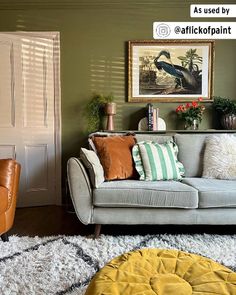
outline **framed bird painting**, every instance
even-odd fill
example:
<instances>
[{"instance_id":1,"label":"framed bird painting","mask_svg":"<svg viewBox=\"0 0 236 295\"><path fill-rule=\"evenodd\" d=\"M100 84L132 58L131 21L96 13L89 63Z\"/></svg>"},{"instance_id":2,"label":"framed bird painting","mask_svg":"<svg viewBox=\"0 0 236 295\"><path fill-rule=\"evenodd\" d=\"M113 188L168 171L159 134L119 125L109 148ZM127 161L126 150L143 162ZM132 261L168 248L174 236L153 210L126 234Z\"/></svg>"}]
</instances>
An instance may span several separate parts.
<instances>
[{"instance_id":1,"label":"framed bird painting","mask_svg":"<svg viewBox=\"0 0 236 295\"><path fill-rule=\"evenodd\" d=\"M212 101L213 77L214 49L214 41L210 40L149 40L144 40L140 41L128 41L128 102L153 102L157 101L166 102L179 102L190 101L200 97L205 101Z\"/></svg>"}]
</instances>

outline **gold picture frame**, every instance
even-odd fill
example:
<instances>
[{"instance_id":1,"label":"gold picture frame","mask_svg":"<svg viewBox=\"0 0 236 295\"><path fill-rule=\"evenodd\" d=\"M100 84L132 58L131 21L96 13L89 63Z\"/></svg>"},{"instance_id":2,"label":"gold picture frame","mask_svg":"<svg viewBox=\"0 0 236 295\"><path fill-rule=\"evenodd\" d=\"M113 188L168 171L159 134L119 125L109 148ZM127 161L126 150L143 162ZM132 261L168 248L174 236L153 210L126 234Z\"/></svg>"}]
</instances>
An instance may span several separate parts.
<instances>
[{"instance_id":1,"label":"gold picture frame","mask_svg":"<svg viewBox=\"0 0 236 295\"><path fill-rule=\"evenodd\" d=\"M182 102L191 101L200 97L205 101L212 102L213 90L213 73L214 51L214 40L137 40L133 41L128 41L128 102Z\"/></svg>"}]
</instances>

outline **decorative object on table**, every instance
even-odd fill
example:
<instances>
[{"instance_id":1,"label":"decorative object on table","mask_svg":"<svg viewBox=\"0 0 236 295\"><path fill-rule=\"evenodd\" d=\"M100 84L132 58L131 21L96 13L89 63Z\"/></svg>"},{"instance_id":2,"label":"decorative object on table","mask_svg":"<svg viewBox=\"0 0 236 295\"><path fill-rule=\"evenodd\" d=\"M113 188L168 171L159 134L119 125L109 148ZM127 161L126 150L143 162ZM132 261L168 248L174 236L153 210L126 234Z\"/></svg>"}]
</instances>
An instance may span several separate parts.
<instances>
[{"instance_id":1,"label":"decorative object on table","mask_svg":"<svg viewBox=\"0 0 236 295\"><path fill-rule=\"evenodd\" d=\"M159 112L159 108L154 108L153 111L153 131L157 131L158 129L158 124Z\"/></svg>"},{"instance_id":2,"label":"decorative object on table","mask_svg":"<svg viewBox=\"0 0 236 295\"><path fill-rule=\"evenodd\" d=\"M192 40L151 40L147 41L129 41L128 63L129 72L128 73L128 100L131 102L146 102L161 101L165 102L184 101L188 101L196 98L200 96L206 101L212 100L212 81L214 49L214 41Z\"/></svg>"},{"instance_id":3,"label":"decorative object on table","mask_svg":"<svg viewBox=\"0 0 236 295\"><path fill-rule=\"evenodd\" d=\"M104 109L105 115L107 115L107 125L106 130L112 131L113 129L114 131L114 120L113 118L116 113L116 103L112 102L109 102L105 104Z\"/></svg>"},{"instance_id":4,"label":"decorative object on table","mask_svg":"<svg viewBox=\"0 0 236 295\"><path fill-rule=\"evenodd\" d=\"M200 124L202 120L202 116L205 109L205 106L200 104L202 100L202 98L200 98L196 101L192 101L191 103L187 103L184 105L180 105L176 108L176 112L179 117L185 121L184 129L189 130L198 130Z\"/></svg>"},{"instance_id":5,"label":"decorative object on table","mask_svg":"<svg viewBox=\"0 0 236 295\"><path fill-rule=\"evenodd\" d=\"M110 130L114 130L113 115L116 113L116 107L114 101L113 103L114 98L112 94L105 96L101 94L94 94L94 95L88 104L86 110L88 122L88 131L91 132L101 129L102 118L104 117L106 111L110 113L109 114L107 113L109 122L107 124L108 127L113 129L107 129Z\"/></svg>"},{"instance_id":6,"label":"decorative object on table","mask_svg":"<svg viewBox=\"0 0 236 295\"><path fill-rule=\"evenodd\" d=\"M216 97L214 97L213 107L214 107L220 116L220 121L223 128L229 130L236 129L236 101L230 100L229 98L225 98L218 96Z\"/></svg>"},{"instance_id":7,"label":"decorative object on table","mask_svg":"<svg viewBox=\"0 0 236 295\"><path fill-rule=\"evenodd\" d=\"M236 294L236 273L230 269L206 257L174 249L152 248L154 249L139 249L135 251L131 251L115 258L107 264L94 276L87 289L85 295L97 295L114 294L118 295L157 294L169 294L167 295L183 294L187 295L194 294L222 294L220 295Z\"/></svg>"},{"instance_id":8,"label":"decorative object on table","mask_svg":"<svg viewBox=\"0 0 236 295\"><path fill-rule=\"evenodd\" d=\"M138 124L138 130L141 131L146 131L148 130L147 119L146 117L145 117L141 119ZM159 117L158 116L157 125L157 129L153 130L156 131L162 131L166 130L166 124L164 120L165 119L163 119Z\"/></svg>"},{"instance_id":9,"label":"decorative object on table","mask_svg":"<svg viewBox=\"0 0 236 295\"><path fill-rule=\"evenodd\" d=\"M151 131L153 130L153 105L150 103L148 103L147 106L147 127L148 129L146 130Z\"/></svg>"}]
</instances>

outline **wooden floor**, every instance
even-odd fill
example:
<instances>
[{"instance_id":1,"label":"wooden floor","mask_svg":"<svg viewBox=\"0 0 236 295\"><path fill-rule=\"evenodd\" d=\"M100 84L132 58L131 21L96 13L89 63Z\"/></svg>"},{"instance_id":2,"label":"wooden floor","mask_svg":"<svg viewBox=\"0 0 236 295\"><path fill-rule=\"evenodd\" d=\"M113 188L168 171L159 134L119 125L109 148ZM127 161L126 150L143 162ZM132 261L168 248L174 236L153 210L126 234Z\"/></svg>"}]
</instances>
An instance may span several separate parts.
<instances>
[{"instance_id":1,"label":"wooden floor","mask_svg":"<svg viewBox=\"0 0 236 295\"><path fill-rule=\"evenodd\" d=\"M93 234L94 230L94 225L90 225L86 226L80 223L75 213L71 212L66 208L58 206L43 206L45 207L19 208L16 211L15 219L13 228L9 232L10 235L15 234L21 236L27 235L28 236L40 236L63 235L86 235ZM170 226L148 225L149 226L139 225L132 226L124 225L125 226L117 225L102 225L102 233L112 235L132 235L139 234L143 235L148 234L173 233L171 234L188 233L190 234L195 233L204 233L227 234L236 234L236 226Z\"/></svg>"},{"instance_id":2,"label":"wooden floor","mask_svg":"<svg viewBox=\"0 0 236 295\"><path fill-rule=\"evenodd\" d=\"M13 227L8 234L15 234L21 236L25 235L32 236L36 236L63 235L85 235L89 234L89 231L93 232L93 226L85 226L80 223L75 213L69 212L64 208L60 206L44 206L40 207L22 208L17 208Z\"/></svg>"}]
</instances>

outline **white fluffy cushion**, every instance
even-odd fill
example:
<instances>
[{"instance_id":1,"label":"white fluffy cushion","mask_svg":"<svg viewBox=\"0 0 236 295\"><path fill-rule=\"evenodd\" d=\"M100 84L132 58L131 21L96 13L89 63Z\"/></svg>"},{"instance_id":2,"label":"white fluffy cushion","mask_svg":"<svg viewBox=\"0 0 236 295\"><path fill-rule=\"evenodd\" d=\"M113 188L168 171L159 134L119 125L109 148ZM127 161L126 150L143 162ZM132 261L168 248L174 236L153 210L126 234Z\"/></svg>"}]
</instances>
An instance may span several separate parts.
<instances>
[{"instance_id":1,"label":"white fluffy cushion","mask_svg":"<svg viewBox=\"0 0 236 295\"><path fill-rule=\"evenodd\" d=\"M91 182L93 186L93 187L98 188L100 184L104 182L104 171L99 159L97 155L94 151L88 150L84 148L81 148L80 153L80 158L83 163L88 170L90 177Z\"/></svg>"},{"instance_id":2,"label":"white fluffy cushion","mask_svg":"<svg viewBox=\"0 0 236 295\"><path fill-rule=\"evenodd\" d=\"M204 155L203 172L203 178L213 178L231 180L236 180L236 136L232 135L222 134L224 135L214 135L207 138L206 142L206 146Z\"/></svg>"}]
</instances>

